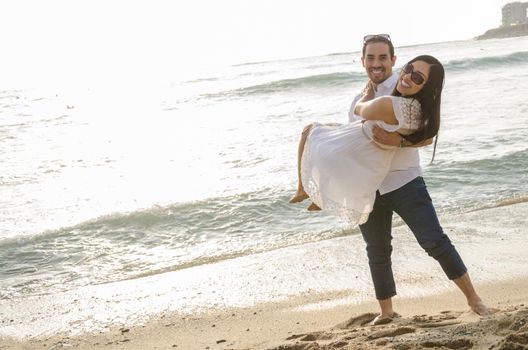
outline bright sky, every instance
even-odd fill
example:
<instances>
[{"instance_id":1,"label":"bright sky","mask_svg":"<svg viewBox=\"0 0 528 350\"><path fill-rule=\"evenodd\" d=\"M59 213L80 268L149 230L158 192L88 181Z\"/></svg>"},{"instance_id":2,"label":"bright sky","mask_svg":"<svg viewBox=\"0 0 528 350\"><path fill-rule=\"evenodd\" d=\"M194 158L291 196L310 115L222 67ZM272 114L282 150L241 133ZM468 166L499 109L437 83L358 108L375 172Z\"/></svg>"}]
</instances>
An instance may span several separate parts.
<instances>
[{"instance_id":1,"label":"bright sky","mask_svg":"<svg viewBox=\"0 0 528 350\"><path fill-rule=\"evenodd\" d=\"M162 67L170 67L175 72L188 73L202 66L355 51L360 49L363 35L373 33L390 33L396 46L444 41L469 39L501 24L501 8L509 0L412 0L402 1L388 0L366 1L338 0L176 0L170 1L148 0L46 0L7 0L0 3L0 26L2 53L0 60L0 73L4 78L21 79L26 75L48 79L54 75L81 75L105 79L115 75L120 77L145 75Z\"/></svg>"}]
</instances>

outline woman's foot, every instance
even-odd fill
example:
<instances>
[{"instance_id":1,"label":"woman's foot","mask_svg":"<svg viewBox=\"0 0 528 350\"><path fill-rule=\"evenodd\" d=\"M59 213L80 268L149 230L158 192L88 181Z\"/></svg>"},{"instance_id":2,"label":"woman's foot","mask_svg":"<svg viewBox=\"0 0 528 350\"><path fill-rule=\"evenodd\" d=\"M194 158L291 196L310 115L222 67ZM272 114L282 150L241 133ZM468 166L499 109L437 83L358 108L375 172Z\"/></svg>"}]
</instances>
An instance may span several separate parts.
<instances>
[{"instance_id":1,"label":"woman's foot","mask_svg":"<svg viewBox=\"0 0 528 350\"><path fill-rule=\"evenodd\" d=\"M308 198L309 198L308 194L303 190L298 190L294 196L289 200L289 203L298 203L303 201Z\"/></svg>"},{"instance_id":2,"label":"woman's foot","mask_svg":"<svg viewBox=\"0 0 528 350\"><path fill-rule=\"evenodd\" d=\"M322 209L314 203L312 202L308 208L306 209L309 211L319 211Z\"/></svg>"}]
</instances>

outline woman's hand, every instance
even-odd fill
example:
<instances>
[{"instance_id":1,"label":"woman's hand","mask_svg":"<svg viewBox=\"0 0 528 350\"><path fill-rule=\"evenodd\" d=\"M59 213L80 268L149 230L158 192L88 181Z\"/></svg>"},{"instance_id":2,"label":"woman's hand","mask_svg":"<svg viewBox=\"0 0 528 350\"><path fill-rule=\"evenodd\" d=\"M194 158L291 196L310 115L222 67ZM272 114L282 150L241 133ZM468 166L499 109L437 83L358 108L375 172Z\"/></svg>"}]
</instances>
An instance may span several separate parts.
<instances>
[{"instance_id":1,"label":"woman's hand","mask_svg":"<svg viewBox=\"0 0 528 350\"><path fill-rule=\"evenodd\" d=\"M362 102L370 101L371 100L375 97L376 87L372 81L370 80L369 80L366 85L362 92L362 98L359 100Z\"/></svg>"}]
</instances>

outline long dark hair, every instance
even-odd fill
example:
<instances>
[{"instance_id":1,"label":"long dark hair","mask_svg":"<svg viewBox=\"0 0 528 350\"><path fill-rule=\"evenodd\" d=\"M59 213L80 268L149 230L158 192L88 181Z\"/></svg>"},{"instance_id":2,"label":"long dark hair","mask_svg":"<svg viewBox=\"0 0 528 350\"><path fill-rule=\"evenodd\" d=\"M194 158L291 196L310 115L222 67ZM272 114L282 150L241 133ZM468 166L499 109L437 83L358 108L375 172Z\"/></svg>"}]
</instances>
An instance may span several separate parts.
<instances>
[{"instance_id":1,"label":"long dark hair","mask_svg":"<svg viewBox=\"0 0 528 350\"><path fill-rule=\"evenodd\" d=\"M443 66L435 57L428 55L422 55L414 58L409 63L417 61L424 61L430 65L430 71L428 80L420 91L413 95L404 97L417 99L421 106L422 116L418 129L413 134L407 135L402 135L404 138L413 143L417 143L438 135L440 124L440 115L441 95L444 83L444 78L445 74ZM402 96L395 87L392 95L397 96ZM433 154L433 160L436 147L436 139Z\"/></svg>"}]
</instances>

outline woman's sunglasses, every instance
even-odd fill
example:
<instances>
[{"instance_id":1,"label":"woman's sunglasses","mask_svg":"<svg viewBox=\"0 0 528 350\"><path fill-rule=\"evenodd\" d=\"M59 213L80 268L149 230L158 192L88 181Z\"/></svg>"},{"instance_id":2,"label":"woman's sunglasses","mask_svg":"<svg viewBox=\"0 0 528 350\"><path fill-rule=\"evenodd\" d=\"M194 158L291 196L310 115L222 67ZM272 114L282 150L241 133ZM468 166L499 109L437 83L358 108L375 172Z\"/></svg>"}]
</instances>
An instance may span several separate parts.
<instances>
[{"instance_id":1,"label":"woman's sunglasses","mask_svg":"<svg viewBox=\"0 0 528 350\"><path fill-rule=\"evenodd\" d=\"M418 73L414 71L414 67L411 63L407 63L402 69L402 71L406 74L411 74L411 79L414 83L418 85L422 85L423 84L425 80L423 76Z\"/></svg>"}]
</instances>

